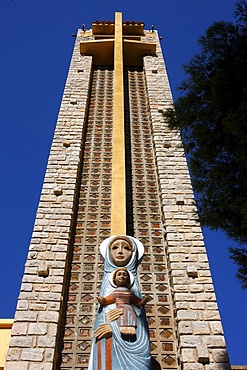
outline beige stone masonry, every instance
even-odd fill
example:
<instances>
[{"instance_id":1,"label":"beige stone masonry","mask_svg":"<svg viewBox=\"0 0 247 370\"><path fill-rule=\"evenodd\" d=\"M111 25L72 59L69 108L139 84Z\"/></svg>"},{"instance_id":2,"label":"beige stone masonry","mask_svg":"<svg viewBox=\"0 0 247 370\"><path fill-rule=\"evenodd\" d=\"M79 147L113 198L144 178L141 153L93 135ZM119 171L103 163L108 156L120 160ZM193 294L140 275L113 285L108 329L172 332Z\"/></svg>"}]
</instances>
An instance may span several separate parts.
<instances>
[{"instance_id":1,"label":"beige stone masonry","mask_svg":"<svg viewBox=\"0 0 247 370\"><path fill-rule=\"evenodd\" d=\"M67 257L74 211L77 185L83 139L83 133L87 108L92 64L92 57L80 55L79 44L84 33L79 30L66 83L48 163L34 228L29 250L15 317L5 370L52 370L62 301L63 301L63 283L65 278Z\"/></svg>"},{"instance_id":2,"label":"beige stone masonry","mask_svg":"<svg viewBox=\"0 0 247 370\"><path fill-rule=\"evenodd\" d=\"M167 108L172 106L173 101L165 66L158 38L158 34L155 32L157 44L157 57L144 57L144 65L146 77L150 111L153 129L156 158L160 183L160 192L163 208L164 219L167 235L167 245L168 265L170 269L170 277L173 290L174 307L178 328L178 349L182 370L226 370L230 369L220 317L217 305L202 233L198 220L197 211L194 204L194 197L189 173L179 131L169 130L162 114Z\"/></svg>"}]
</instances>

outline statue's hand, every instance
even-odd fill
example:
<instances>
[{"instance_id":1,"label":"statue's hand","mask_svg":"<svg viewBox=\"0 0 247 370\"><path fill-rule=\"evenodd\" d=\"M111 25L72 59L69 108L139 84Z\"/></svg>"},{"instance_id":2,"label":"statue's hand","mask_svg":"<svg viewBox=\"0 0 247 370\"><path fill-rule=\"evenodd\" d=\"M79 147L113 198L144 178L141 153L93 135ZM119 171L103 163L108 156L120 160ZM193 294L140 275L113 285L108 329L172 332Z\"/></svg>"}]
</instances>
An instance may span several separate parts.
<instances>
[{"instance_id":1,"label":"statue's hand","mask_svg":"<svg viewBox=\"0 0 247 370\"><path fill-rule=\"evenodd\" d=\"M101 306L104 306L105 302L104 297L98 296L97 299Z\"/></svg>"},{"instance_id":2,"label":"statue's hand","mask_svg":"<svg viewBox=\"0 0 247 370\"><path fill-rule=\"evenodd\" d=\"M103 338L110 338L112 336L112 332L111 328L109 324L105 323L106 324L102 324L95 330L94 334L95 338L97 338L99 340Z\"/></svg>"},{"instance_id":3,"label":"statue's hand","mask_svg":"<svg viewBox=\"0 0 247 370\"><path fill-rule=\"evenodd\" d=\"M142 307L144 307L149 300L149 296L145 296L142 300Z\"/></svg>"},{"instance_id":4,"label":"statue's hand","mask_svg":"<svg viewBox=\"0 0 247 370\"><path fill-rule=\"evenodd\" d=\"M106 317L108 322L111 322L118 319L123 313L124 312L123 308L115 308L117 309L113 309L106 313Z\"/></svg>"}]
</instances>

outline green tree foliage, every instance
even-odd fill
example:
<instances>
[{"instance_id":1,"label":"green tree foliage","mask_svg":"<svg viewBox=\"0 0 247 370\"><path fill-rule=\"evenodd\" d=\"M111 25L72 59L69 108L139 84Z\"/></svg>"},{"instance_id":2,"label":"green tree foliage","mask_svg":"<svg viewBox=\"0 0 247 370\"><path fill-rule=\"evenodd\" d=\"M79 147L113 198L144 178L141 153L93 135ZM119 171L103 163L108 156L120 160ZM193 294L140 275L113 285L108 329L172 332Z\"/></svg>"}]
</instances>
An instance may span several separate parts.
<instances>
[{"instance_id":1,"label":"green tree foliage","mask_svg":"<svg viewBox=\"0 0 247 370\"><path fill-rule=\"evenodd\" d=\"M247 250L244 248L231 248L233 247L229 248L230 254L230 258L234 260L238 267L238 271L236 275L236 276L240 281L243 288L243 289L247 289Z\"/></svg>"},{"instance_id":2,"label":"green tree foliage","mask_svg":"<svg viewBox=\"0 0 247 370\"><path fill-rule=\"evenodd\" d=\"M174 109L169 109L165 116L171 128L180 128L187 153L194 189L196 193L198 209L201 221L203 225L215 230L220 229L226 232L227 236L241 245L247 244L247 5L246 1L242 0L236 3L235 22L215 22L207 29L206 34L199 39L200 53L194 57L184 68L187 77L178 89L182 92L175 104ZM243 288L247 288L247 260L243 249L231 249L231 257L239 266L244 264L244 270L239 271ZM244 258L239 263L241 252Z\"/></svg>"}]
</instances>

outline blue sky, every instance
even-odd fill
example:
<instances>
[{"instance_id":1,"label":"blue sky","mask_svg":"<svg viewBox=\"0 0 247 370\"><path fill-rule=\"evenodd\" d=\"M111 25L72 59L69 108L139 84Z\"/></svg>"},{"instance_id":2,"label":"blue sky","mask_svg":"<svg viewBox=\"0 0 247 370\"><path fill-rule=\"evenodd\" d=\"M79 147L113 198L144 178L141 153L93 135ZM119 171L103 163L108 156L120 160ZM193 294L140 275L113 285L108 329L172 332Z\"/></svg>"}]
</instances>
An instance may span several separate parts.
<instances>
[{"instance_id":1,"label":"blue sky","mask_svg":"<svg viewBox=\"0 0 247 370\"><path fill-rule=\"evenodd\" d=\"M71 37L84 22L89 29L92 21L114 19L114 11L123 11L123 20L139 20L144 21L148 30L153 24L163 38L162 45L174 98L177 96L176 86L180 83L184 75L181 66L188 61L198 51L197 40L214 20L232 20L235 4L233 0L158 0L148 1L134 0L130 1L96 0L90 2L83 0L0 0L0 77L1 137L0 158L1 168L0 195L1 199L0 230L1 239L0 258L0 318L13 317L36 212L57 116L75 39ZM246 337L247 330L246 309L246 292L242 291L234 276L236 269L228 257L227 248L231 244L221 232L216 234L204 229L206 244L229 352L231 364L247 364Z\"/></svg>"}]
</instances>

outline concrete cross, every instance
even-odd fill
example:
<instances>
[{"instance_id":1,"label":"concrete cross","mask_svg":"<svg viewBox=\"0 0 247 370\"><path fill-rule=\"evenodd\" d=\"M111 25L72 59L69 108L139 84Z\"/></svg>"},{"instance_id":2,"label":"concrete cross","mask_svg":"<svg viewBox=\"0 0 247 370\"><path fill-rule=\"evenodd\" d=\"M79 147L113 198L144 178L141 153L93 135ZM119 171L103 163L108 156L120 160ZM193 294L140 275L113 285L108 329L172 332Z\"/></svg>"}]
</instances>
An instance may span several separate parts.
<instances>
[{"instance_id":1,"label":"concrete cross","mask_svg":"<svg viewBox=\"0 0 247 370\"><path fill-rule=\"evenodd\" d=\"M113 109L113 134L112 171L112 188L111 211L111 235L126 234L126 182L125 159L125 143L124 120L124 88L123 65L134 66L141 66L143 62L143 56L156 54L156 44L153 42L142 42L140 37L144 36L144 24L140 22L122 22L122 13L116 11L115 16L115 23L111 22L94 22L92 25L92 33L96 39L81 42L80 47L81 54L93 56L93 63L96 65L114 65Z\"/></svg>"}]
</instances>

